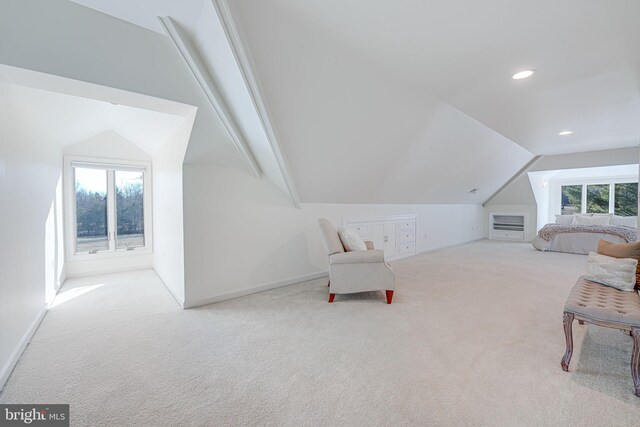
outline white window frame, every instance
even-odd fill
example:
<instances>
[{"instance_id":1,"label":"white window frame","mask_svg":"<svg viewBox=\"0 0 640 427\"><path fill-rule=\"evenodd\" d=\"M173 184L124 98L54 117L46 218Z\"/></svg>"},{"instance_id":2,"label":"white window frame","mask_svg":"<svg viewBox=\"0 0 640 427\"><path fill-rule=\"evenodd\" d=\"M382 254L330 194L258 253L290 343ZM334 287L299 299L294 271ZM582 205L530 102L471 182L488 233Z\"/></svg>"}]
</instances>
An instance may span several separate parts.
<instances>
[{"instance_id":1,"label":"white window frame","mask_svg":"<svg viewBox=\"0 0 640 427\"><path fill-rule=\"evenodd\" d=\"M67 260L72 261L83 261L153 254L152 195L152 170L150 162L130 160L66 155L64 159L64 175L65 237ZM76 252L77 236L75 183L74 164L90 164L107 170L107 176L110 177L114 170L125 170L129 168L144 169L143 186L144 190L143 201L144 235L145 246L129 250L125 248L115 248L115 226L116 214L108 215L109 246L113 245L113 249L101 251L94 253ZM107 210L115 210L115 191L113 179L107 179L108 193Z\"/></svg>"},{"instance_id":2,"label":"white window frame","mask_svg":"<svg viewBox=\"0 0 640 427\"><path fill-rule=\"evenodd\" d=\"M615 184L632 183L638 183L638 179L634 176L626 176L621 176L601 178L601 177L584 178L568 180L555 180L551 186L553 194L550 194L551 200L550 208L552 215L560 214L562 209L561 197L563 186L569 186L582 185L581 213L585 215L587 207L587 186L592 185L609 185L609 214L615 214Z\"/></svg>"}]
</instances>

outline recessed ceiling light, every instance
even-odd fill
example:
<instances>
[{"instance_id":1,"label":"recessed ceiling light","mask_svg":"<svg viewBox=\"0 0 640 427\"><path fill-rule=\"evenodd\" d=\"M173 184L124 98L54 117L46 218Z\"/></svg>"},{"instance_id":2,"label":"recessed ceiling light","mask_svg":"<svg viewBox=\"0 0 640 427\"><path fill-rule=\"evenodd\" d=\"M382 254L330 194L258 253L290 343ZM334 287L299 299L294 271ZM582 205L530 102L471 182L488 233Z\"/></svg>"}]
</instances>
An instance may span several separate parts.
<instances>
[{"instance_id":1,"label":"recessed ceiling light","mask_svg":"<svg viewBox=\"0 0 640 427\"><path fill-rule=\"evenodd\" d=\"M569 130L566 130L559 132L558 135L563 136L565 136L573 134L573 131Z\"/></svg>"},{"instance_id":2,"label":"recessed ceiling light","mask_svg":"<svg viewBox=\"0 0 640 427\"><path fill-rule=\"evenodd\" d=\"M535 70L531 69L529 70L525 70L515 73L512 77L512 79L518 80L527 78L531 76L535 73Z\"/></svg>"}]
</instances>

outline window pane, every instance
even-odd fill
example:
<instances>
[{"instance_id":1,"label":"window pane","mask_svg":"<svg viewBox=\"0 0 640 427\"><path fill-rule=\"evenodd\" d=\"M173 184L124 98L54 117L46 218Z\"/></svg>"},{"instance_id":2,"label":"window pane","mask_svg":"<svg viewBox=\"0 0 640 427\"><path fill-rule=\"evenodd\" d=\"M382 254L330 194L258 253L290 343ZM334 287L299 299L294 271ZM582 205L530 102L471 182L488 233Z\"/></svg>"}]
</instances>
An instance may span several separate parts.
<instances>
[{"instance_id":1,"label":"window pane","mask_svg":"<svg viewBox=\"0 0 640 427\"><path fill-rule=\"evenodd\" d=\"M109 249L107 222L107 171L103 170L74 167L76 194L76 221L77 233L76 250L78 253L85 252L93 252Z\"/></svg>"},{"instance_id":2,"label":"window pane","mask_svg":"<svg viewBox=\"0 0 640 427\"><path fill-rule=\"evenodd\" d=\"M587 213L609 213L609 184L600 184L598 185L587 185Z\"/></svg>"},{"instance_id":3,"label":"window pane","mask_svg":"<svg viewBox=\"0 0 640 427\"><path fill-rule=\"evenodd\" d=\"M569 186L562 186L561 192L562 194L562 209L561 213L564 215L568 215L582 212L581 211L582 193L582 185L573 185Z\"/></svg>"},{"instance_id":4,"label":"window pane","mask_svg":"<svg viewBox=\"0 0 640 427\"><path fill-rule=\"evenodd\" d=\"M623 183L621 184L615 184L615 214L622 216L636 216L638 209L638 183Z\"/></svg>"},{"instance_id":5,"label":"window pane","mask_svg":"<svg viewBox=\"0 0 640 427\"><path fill-rule=\"evenodd\" d=\"M144 236L144 222L143 199L144 188L143 183L143 172L121 171L115 171L117 228L116 245L116 249L141 247L145 245Z\"/></svg>"}]
</instances>

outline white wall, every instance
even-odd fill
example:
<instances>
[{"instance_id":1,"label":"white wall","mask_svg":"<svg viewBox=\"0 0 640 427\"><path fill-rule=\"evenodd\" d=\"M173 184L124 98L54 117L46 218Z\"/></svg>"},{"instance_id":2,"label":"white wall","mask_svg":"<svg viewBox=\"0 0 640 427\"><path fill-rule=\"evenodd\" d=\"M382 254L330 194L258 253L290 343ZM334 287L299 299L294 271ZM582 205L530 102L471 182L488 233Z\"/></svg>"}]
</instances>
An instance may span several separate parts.
<instances>
[{"instance_id":1,"label":"white wall","mask_svg":"<svg viewBox=\"0 0 640 427\"><path fill-rule=\"evenodd\" d=\"M114 131L106 131L80 142L64 148L64 155L84 156L92 158L103 158L111 160L139 161L150 162L152 157ZM74 259L68 253L66 265L67 277L76 277L121 271L151 268L153 264L153 253L138 254L134 253L123 257L103 257L92 259ZM65 187L72 188L73 184L66 181L72 179L71 171L63 171L65 179ZM71 249L73 239L71 227L67 227L67 247ZM67 225L72 224L73 218L67 218ZM71 198L70 191L66 191L67 196Z\"/></svg>"},{"instance_id":2,"label":"white wall","mask_svg":"<svg viewBox=\"0 0 640 427\"><path fill-rule=\"evenodd\" d=\"M60 94L9 83L22 76L10 67L0 67L0 178L0 200L2 200L0 278L0 387L3 385L60 286L68 275L81 275L153 267L153 255L149 253L111 259L93 259L82 262L76 262L65 256L63 182L73 186L72 180L64 177L63 154L92 157L150 162L151 156L114 131L103 132L105 119L98 108L78 108L78 104L88 100L81 96L64 96ZM168 137L162 133L178 120L185 124L164 144L180 145L171 155L171 161L181 167L196 109L185 105L174 107L179 111L187 107L191 112L188 118L163 114L161 123L142 136L146 147L158 145ZM159 187L174 198L169 205L181 209L181 172L175 193L172 187ZM124 130L141 131L139 116L153 114L157 112L137 109L136 126ZM182 232L182 217L167 226L166 233ZM128 110L119 112L120 123L126 123ZM165 264L182 263L182 258L165 259ZM53 102L37 102L33 97L41 92L43 99ZM71 109L66 99L74 99ZM150 99L140 96L142 104ZM24 73L29 78L35 73ZM34 80L35 85L43 82Z\"/></svg>"},{"instance_id":3,"label":"white wall","mask_svg":"<svg viewBox=\"0 0 640 427\"><path fill-rule=\"evenodd\" d=\"M322 244L317 224L318 218L325 217L339 226L343 217L374 216L418 213L417 238L418 253L479 239L484 236L482 207L477 205L359 205L303 203L301 209L292 208L286 196L267 180L255 180L248 173L226 168L215 168L186 164L185 169L185 229L186 307L223 299L262 289L274 284L291 283L315 277L328 270L327 257Z\"/></svg>"},{"instance_id":4,"label":"white wall","mask_svg":"<svg viewBox=\"0 0 640 427\"><path fill-rule=\"evenodd\" d=\"M11 86L4 83L0 75L0 183L0 236L0 346L0 387L2 387L14 365L45 312L48 298L52 298L57 288L64 279L64 252L62 248L61 182L62 150L58 145L30 137L30 133L26 131L31 124L23 122L12 113Z\"/></svg>"},{"instance_id":5,"label":"white wall","mask_svg":"<svg viewBox=\"0 0 640 427\"><path fill-rule=\"evenodd\" d=\"M154 196L153 200L154 222L154 254L153 265L156 272L181 306L185 303L184 254L184 237L183 224L184 220L183 205L183 162L187 144L195 116L195 112L183 125L153 156L153 180Z\"/></svg>"},{"instance_id":6,"label":"white wall","mask_svg":"<svg viewBox=\"0 0 640 427\"><path fill-rule=\"evenodd\" d=\"M152 160L150 155L116 132L112 130L108 130L85 140L64 148L64 154L68 155L92 157L99 157L111 159L118 159L142 161L147 162Z\"/></svg>"},{"instance_id":7,"label":"white wall","mask_svg":"<svg viewBox=\"0 0 640 427\"><path fill-rule=\"evenodd\" d=\"M194 163L244 169L244 164L224 128L180 57L165 36L94 11L65 0L52 0L45 2L34 0L14 1L0 0L0 40L13 40L0 50L0 63L179 102L198 107L186 154L174 152L167 146L152 153L152 163L158 174L153 181L158 198L154 197L155 213L154 223L168 231L163 236L153 233L157 239L154 243L159 258L153 265L179 301L184 297L183 268L180 264L182 256L181 169L180 163L184 160Z\"/></svg>"}]
</instances>

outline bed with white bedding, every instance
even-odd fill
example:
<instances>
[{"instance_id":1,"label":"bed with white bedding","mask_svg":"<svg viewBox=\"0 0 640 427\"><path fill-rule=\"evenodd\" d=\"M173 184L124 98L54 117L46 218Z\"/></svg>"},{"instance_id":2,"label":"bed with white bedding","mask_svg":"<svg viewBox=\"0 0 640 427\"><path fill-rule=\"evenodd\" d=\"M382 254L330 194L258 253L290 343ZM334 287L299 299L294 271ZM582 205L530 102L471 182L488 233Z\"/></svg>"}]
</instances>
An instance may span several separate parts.
<instances>
[{"instance_id":1,"label":"bed with white bedding","mask_svg":"<svg viewBox=\"0 0 640 427\"><path fill-rule=\"evenodd\" d=\"M605 240L615 243L627 243L637 241L637 229L631 225L638 219L634 217L618 217L625 220L615 220L606 221L601 218L597 220L591 220L580 218L569 223L568 218L557 218L556 224L548 224L539 230L538 234L531 242L535 248L541 251L549 251L585 254L596 252L599 240Z\"/></svg>"}]
</instances>

